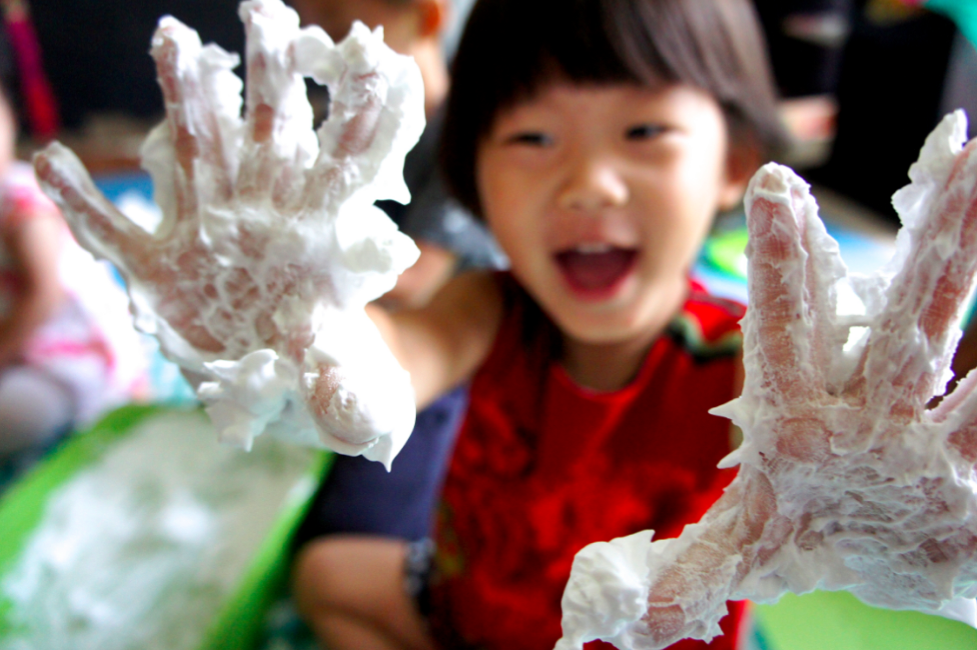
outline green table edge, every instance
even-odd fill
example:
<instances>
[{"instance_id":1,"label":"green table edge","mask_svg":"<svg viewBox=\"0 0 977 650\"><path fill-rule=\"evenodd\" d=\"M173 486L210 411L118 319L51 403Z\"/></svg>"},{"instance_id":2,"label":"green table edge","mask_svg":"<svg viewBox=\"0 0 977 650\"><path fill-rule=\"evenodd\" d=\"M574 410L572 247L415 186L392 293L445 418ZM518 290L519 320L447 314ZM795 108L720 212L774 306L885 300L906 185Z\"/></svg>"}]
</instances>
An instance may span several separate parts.
<instances>
[{"instance_id":1,"label":"green table edge","mask_svg":"<svg viewBox=\"0 0 977 650\"><path fill-rule=\"evenodd\" d=\"M45 513L42 505L50 494L82 468L96 461L137 424L151 415L182 410L195 411L201 409L179 409L167 404L131 404L112 411L89 428L72 435L0 497L0 577L21 556L25 544ZM333 454L325 450L314 454L303 480L289 493L275 522L259 547L230 599L223 605L204 638L199 650L244 650L253 647L260 633L266 609L282 591L286 582L290 560L288 548L292 532L306 511L312 494L332 464ZM8 616L11 606L9 600L0 596L0 639L11 629Z\"/></svg>"},{"instance_id":2,"label":"green table edge","mask_svg":"<svg viewBox=\"0 0 977 650\"><path fill-rule=\"evenodd\" d=\"M2 536L0 547L0 575L4 575L13 561L19 558L27 541L44 514L43 504L48 495L73 476L76 471L97 459L109 449L115 441L125 436L131 427L151 414L163 411L164 406L135 404L122 407L111 412L88 429L74 434L65 440L43 461L26 474L0 497L0 529ZM0 638L10 627L7 615L11 607L10 600L0 597Z\"/></svg>"},{"instance_id":3,"label":"green table edge","mask_svg":"<svg viewBox=\"0 0 977 650\"><path fill-rule=\"evenodd\" d=\"M292 534L306 512L318 484L330 469L335 455L325 450L317 453L306 475L307 480L296 486L289 495L275 523L263 541L230 600L222 607L200 646L200 650L242 650L254 648L262 631L265 620L265 615L273 601L285 592L291 561L290 550Z\"/></svg>"}]
</instances>

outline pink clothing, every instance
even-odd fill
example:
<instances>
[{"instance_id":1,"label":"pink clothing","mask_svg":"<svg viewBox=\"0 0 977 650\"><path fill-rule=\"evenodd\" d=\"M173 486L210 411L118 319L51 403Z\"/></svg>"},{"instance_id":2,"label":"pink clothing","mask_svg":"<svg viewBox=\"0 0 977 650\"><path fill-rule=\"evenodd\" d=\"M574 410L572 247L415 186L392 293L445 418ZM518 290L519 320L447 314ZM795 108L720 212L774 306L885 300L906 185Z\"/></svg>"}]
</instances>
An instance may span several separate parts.
<instances>
[{"instance_id":1,"label":"pink clothing","mask_svg":"<svg viewBox=\"0 0 977 650\"><path fill-rule=\"evenodd\" d=\"M85 423L106 410L130 400L146 389L145 358L141 340L132 325L125 293L107 265L97 262L76 244L65 225L61 244L59 276L67 297L56 314L37 329L26 344L22 354L22 363L41 370L67 387L75 398L76 423ZM9 229L22 220L57 209L38 187L31 167L25 163L15 162L4 178L0 179L0 229ZM17 294L24 290L23 280L0 239L0 319L13 307Z\"/></svg>"}]
</instances>

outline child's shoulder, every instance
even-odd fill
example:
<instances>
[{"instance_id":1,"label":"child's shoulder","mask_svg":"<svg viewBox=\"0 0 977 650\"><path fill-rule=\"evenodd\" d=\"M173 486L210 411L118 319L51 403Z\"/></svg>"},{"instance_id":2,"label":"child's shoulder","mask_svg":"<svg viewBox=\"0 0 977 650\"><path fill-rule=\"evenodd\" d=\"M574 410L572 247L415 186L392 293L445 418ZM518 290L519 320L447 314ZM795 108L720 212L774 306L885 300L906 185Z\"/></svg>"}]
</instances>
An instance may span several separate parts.
<instances>
[{"instance_id":1,"label":"child's shoulder","mask_svg":"<svg viewBox=\"0 0 977 650\"><path fill-rule=\"evenodd\" d=\"M55 212L56 208L49 198L44 195L37 182L32 167L23 161L13 161L7 171L0 179L0 211L5 222L9 225L15 225L26 219L41 213Z\"/></svg>"},{"instance_id":2,"label":"child's shoulder","mask_svg":"<svg viewBox=\"0 0 977 650\"><path fill-rule=\"evenodd\" d=\"M40 187L36 179L33 169L30 164L19 160L14 160L9 165L5 172L0 177L0 187L4 190L28 190L41 193Z\"/></svg>"}]
</instances>

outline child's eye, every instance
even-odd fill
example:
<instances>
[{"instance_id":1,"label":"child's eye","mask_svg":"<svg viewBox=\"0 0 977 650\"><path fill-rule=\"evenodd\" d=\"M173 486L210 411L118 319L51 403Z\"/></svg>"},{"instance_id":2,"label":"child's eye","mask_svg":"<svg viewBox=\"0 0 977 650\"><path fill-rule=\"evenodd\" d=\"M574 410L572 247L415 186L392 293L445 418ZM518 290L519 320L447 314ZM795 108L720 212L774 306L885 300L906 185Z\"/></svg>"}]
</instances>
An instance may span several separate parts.
<instances>
[{"instance_id":1,"label":"child's eye","mask_svg":"<svg viewBox=\"0 0 977 650\"><path fill-rule=\"evenodd\" d=\"M547 134L540 132L520 132L509 136L506 140L507 143L540 147L548 146L552 144L553 138Z\"/></svg>"},{"instance_id":2,"label":"child's eye","mask_svg":"<svg viewBox=\"0 0 977 650\"><path fill-rule=\"evenodd\" d=\"M629 127L626 131L625 136L627 140L643 140L655 138L665 132L667 129L666 127L658 124L642 124Z\"/></svg>"}]
</instances>

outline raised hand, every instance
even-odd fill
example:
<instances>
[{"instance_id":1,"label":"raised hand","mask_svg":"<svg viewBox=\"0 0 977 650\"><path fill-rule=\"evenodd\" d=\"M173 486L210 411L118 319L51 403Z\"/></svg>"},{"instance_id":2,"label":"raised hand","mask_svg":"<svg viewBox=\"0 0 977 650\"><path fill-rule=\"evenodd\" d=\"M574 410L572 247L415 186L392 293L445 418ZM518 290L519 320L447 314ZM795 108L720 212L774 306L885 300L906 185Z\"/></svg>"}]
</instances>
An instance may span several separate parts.
<instances>
[{"instance_id":1,"label":"raised hand","mask_svg":"<svg viewBox=\"0 0 977 650\"><path fill-rule=\"evenodd\" d=\"M649 542L649 532L588 547L578 554L564 600L564 636L558 648L571 648L600 637L622 648L661 649L684 637L709 639L718 634L727 599L772 602L786 592L848 589L870 605L948 613L976 625L977 567L977 373L972 373L934 409L927 406L945 387L962 315L977 268L977 140L964 147L966 127L962 113L949 116L928 139L910 175L913 182L893 198L904 224L890 266L872 277L848 277L834 241L826 234L806 184L785 167L768 164L753 180L747 194L749 232L749 307L744 324L746 381L742 397L716 410L743 428L744 444L724 461L725 466L741 465L737 479L698 524L687 526L678 539ZM859 309L839 310L839 295L858 296Z\"/></svg>"},{"instance_id":2,"label":"raised hand","mask_svg":"<svg viewBox=\"0 0 977 650\"><path fill-rule=\"evenodd\" d=\"M126 278L139 328L157 336L164 352L193 378L222 438L247 446L265 427L301 441L388 462L404 442L413 425L413 398L409 383L362 309L365 304L392 288L398 274L416 260L417 249L373 204L378 198L409 199L402 177L403 159L423 130L423 90L417 65L384 46L381 31L371 32L359 23L338 46L318 27L300 29L297 15L279 0L253 0L240 4L247 37L247 90L241 118L241 82L232 71L239 59L214 45L202 46L195 32L169 16L162 19L151 44L166 107L166 120L149 135L141 153L165 219L155 233L148 233L127 219L99 194L77 157L57 143L35 157L35 168L45 190L61 205L80 244L114 263ZM329 87L331 101L329 117L315 132L304 77Z\"/></svg>"}]
</instances>

